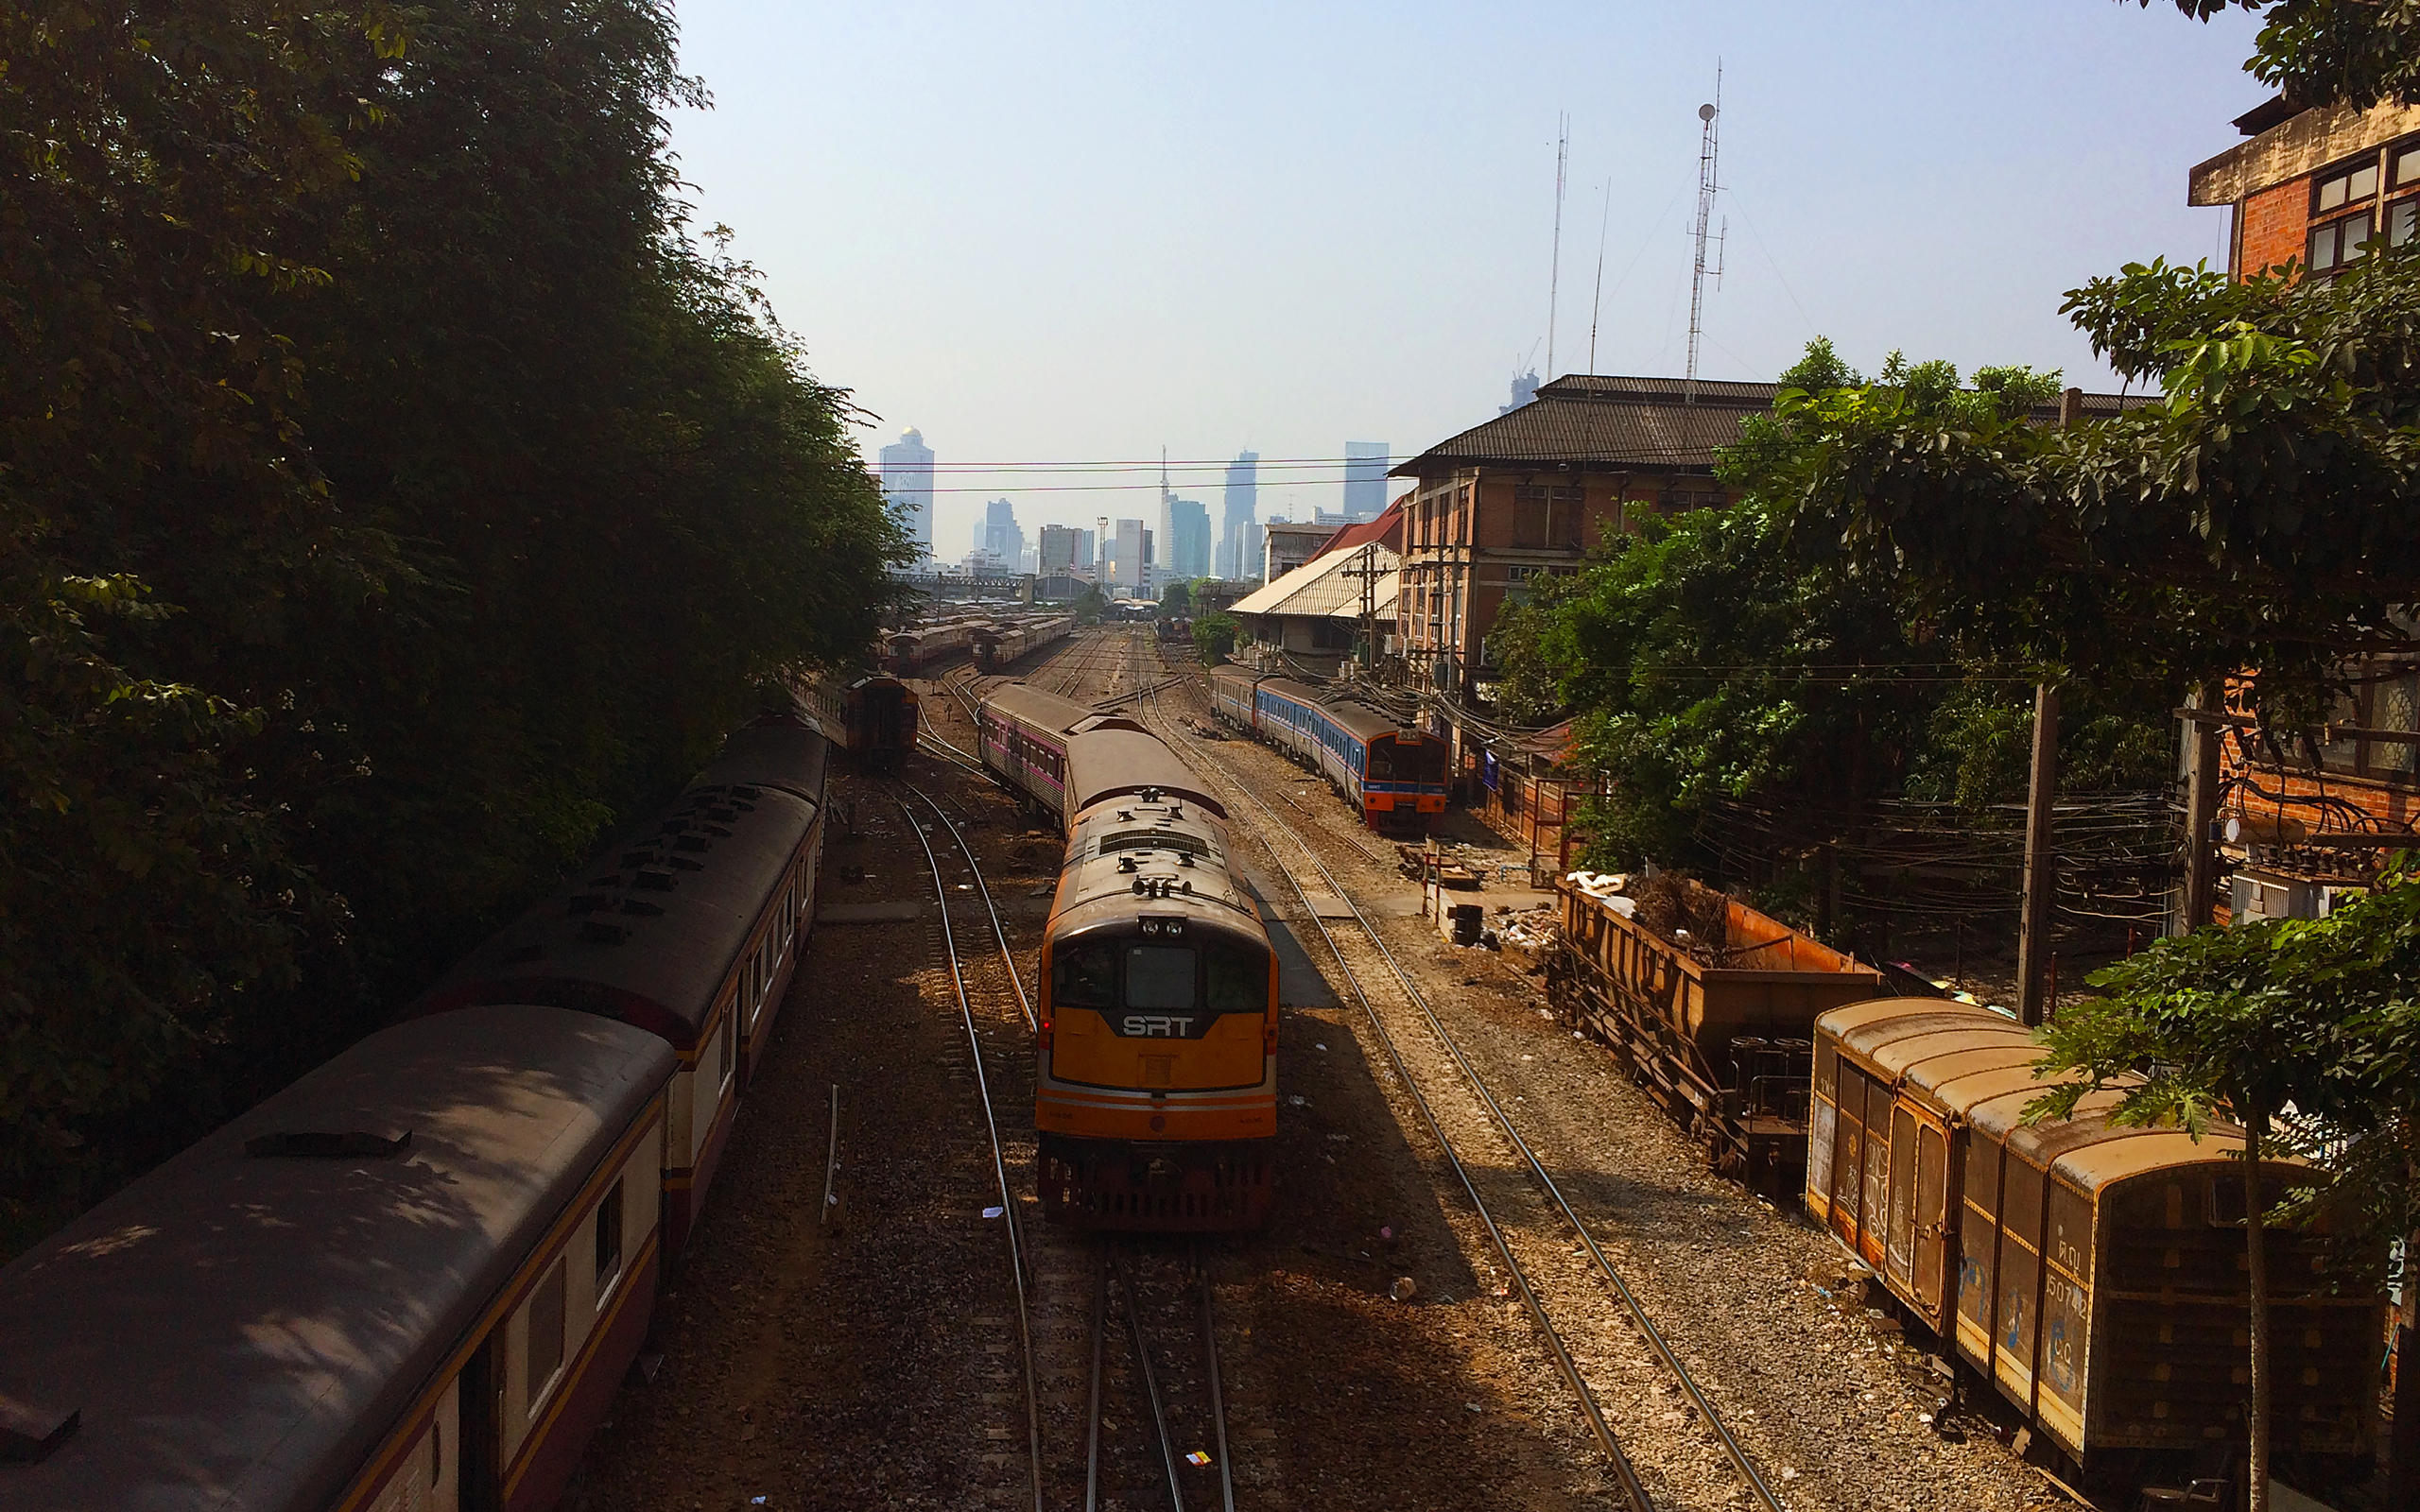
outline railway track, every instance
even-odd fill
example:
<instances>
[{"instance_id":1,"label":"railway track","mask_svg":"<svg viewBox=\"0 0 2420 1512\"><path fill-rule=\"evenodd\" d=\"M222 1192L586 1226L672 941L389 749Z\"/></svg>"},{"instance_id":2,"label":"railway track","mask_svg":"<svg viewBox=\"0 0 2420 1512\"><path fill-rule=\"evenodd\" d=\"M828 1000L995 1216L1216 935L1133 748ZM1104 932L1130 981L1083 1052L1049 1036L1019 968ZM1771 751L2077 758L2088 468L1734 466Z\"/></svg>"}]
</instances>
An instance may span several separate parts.
<instances>
[{"instance_id":1,"label":"railway track","mask_svg":"<svg viewBox=\"0 0 2420 1512\"><path fill-rule=\"evenodd\" d=\"M938 912L950 974L969 1046L975 1087L991 1152L1014 1293L1017 1329L1021 1349L1033 1512L1045 1512L1046 1495L1041 1429L1041 1397L1028 1274L1017 1200L1007 1175L1008 1163L974 1006L967 987L967 972L951 917L950 890L927 833L904 796L895 801L926 858L935 889ZM962 834L931 797L903 783L907 792L924 799L942 827L956 836L971 868L976 860ZM1002 932L998 939L1012 980L1017 980L1013 960ZM1000 922L986 885L982 897L996 932Z\"/></svg>"},{"instance_id":2,"label":"railway track","mask_svg":"<svg viewBox=\"0 0 2420 1512\"><path fill-rule=\"evenodd\" d=\"M917 833L934 877L944 948L963 1021L977 1059L977 1085L991 1143L1016 1283L1035 1505L1073 1499L1052 1496L1053 1481L1076 1482L1073 1446L1082 1444L1081 1487L1087 1512L1112 1499L1133 1505L1133 1494L1112 1494L1111 1484L1123 1478L1122 1493L1167 1491L1173 1510L1214 1504L1233 1512L1234 1494L1209 1270L1197 1245L1189 1247L1171 1283L1169 1258L1143 1240L1101 1240L1045 1224L1028 1232L1015 1220L1020 1205L1005 1173L1010 1162L980 1055L971 946L950 917L951 889L935 848L908 800L915 800L957 847L976 892L1024 1027L1034 1028L1037 1014L982 867L965 833L932 794L904 782L899 806ZM1113 1362L1105 1332L1114 1296L1132 1349L1115 1357L1133 1402L1119 1410L1150 1430L1147 1442L1122 1443L1103 1434L1108 1367ZM1199 1329L1200 1365L1181 1379L1166 1378L1154 1365L1154 1351L1187 1329ZM1091 1321L1088 1334L1058 1325L1087 1305ZM1087 1385L1080 1422L1065 1385L1078 1381ZM1044 1435L1045 1418L1066 1425L1063 1435ZM1139 1473L1138 1460L1157 1467L1150 1477ZM1184 1449L1186 1427L1201 1447ZM1201 1496L1214 1474L1215 1490Z\"/></svg>"},{"instance_id":3,"label":"railway track","mask_svg":"<svg viewBox=\"0 0 2420 1512\"><path fill-rule=\"evenodd\" d=\"M1154 692L1149 698L1151 719L1173 745L1192 744L1208 775L1253 807L1300 852L1366 944L1357 950L1365 971L1355 970L1343 942L1314 902L1301 874L1264 838L1264 848L1313 922L1373 1027L1400 1083L1465 1194L1565 1381L1572 1388L1633 1512L1653 1512L1649 1493L1563 1333L1555 1325L1535 1284L1432 1104L1412 1074L1395 1033L1374 1004L1363 980L1373 958L1459 1074L1460 1083L1485 1114L1484 1122L1506 1143L1606 1282L1659 1364L1687 1399L1750 1497L1769 1512L1783 1512L1784 1506L1719 1411L1670 1347L1512 1120L1510 1113L1462 1050L1376 926L1306 838L1225 762L1172 727Z\"/></svg>"}]
</instances>

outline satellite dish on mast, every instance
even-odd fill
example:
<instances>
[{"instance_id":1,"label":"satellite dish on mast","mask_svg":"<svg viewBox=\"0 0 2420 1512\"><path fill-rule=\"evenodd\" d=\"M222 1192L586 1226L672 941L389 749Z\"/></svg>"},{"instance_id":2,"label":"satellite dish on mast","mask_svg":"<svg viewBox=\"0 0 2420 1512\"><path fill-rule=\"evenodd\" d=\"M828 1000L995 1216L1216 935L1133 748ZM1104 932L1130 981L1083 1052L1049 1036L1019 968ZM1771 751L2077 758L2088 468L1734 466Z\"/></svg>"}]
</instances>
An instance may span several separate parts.
<instances>
[{"instance_id":1,"label":"satellite dish on mast","mask_svg":"<svg viewBox=\"0 0 2420 1512\"><path fill-rule=\"evenodd\" d=\"M1716 113L1716 108L1712 103L1701 104L1698 113L1701 121L1710 121Z\"/></svg>"}]
</instances>

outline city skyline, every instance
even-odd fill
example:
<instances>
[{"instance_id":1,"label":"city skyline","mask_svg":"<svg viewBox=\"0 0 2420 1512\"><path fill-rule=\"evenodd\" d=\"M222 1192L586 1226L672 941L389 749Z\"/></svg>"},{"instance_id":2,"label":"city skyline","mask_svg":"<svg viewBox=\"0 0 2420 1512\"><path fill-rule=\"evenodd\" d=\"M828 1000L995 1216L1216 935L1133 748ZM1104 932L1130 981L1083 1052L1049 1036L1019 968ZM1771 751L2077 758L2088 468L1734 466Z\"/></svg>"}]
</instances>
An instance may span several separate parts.
<instances>
[{"instance_id":1,"label":"city skyline","mask_svg":"<svg viewBox=\"0 0 2420 1512\"><path fill-rule=\"evenodd\" d=\"M1209 498L1237 450L1259 452L1262 508L1342 511L1343 440L1388 437L1402 456L1495 416L1517 371L1677 375L1684 366L1701 106L1722 64L1726 277L1707 289L1703 376L1772 380L1819 334L1867 372L1889 355L2057 368L2087 389L2118 387L2058 308L2065 293L2128 262L2220 256L2228 215L2185 204L2186 169L2236 142L2231 121L2271 94L2240 70L2259 20L2233 10L2207 25L2100 0L2053 0L2019 9L1895 6L1838 14L1762 2L1711 9L1549 4L1508 13L1357 5L1161 12L1070 3L1039 21L965 8L769 6L759 0L688 0L680 12L683 66L713 91L713 110L675 112L671 132L699 227L726 224L812 370L879 420L856 434L869 447L917 425L953 467L938 483L939 539L963 542L983 499L1009 495L1028 519L1156 514L1158 449L1206 467L1171 476L1185 496ZM1558 301L1550 301L1558 115L1571 116ZM899 111L890 76L854 60L915 57L917 105ZM1131 475L1046 475L1011 467L1104 461L1148 464ZM1170 90L1156 79L1175 65L1221 80L1218 91ZM863 215L841 208L889 205L912 183L916 214ZM985 256L934 228L982 232ZM1219 234L1177 234L1213 214Z\"/></svg>"}]
</instances>

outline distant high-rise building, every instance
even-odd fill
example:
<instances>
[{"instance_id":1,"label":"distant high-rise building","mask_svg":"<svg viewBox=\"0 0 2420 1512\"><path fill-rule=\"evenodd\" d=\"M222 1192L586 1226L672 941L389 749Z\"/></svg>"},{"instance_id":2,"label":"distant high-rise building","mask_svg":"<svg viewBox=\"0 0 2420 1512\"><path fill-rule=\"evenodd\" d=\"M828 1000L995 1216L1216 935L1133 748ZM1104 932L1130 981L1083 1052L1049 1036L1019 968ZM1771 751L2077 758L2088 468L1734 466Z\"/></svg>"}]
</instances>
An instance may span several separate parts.
<instances>
[{"instance_id":1,"label":"distant high-rise building","mask_svg":"<svg viewBox=\"0 0 2420 1512\"><path fill-rule=\"evenodd\" d=\"M1208 576L1211 570L1211 544L1210 523L1205 506L1200 501L1170 496L1167 508L1166 564L1175 577L1189 578Z\"/></svg>"},{"instance_id":2,"label":"distant high-rise building","mask_svg":"<svg viewBox=\"0 0 2420 1512\"><path fill-rule=\"evenodd\" d=\"M1511 385L1511 403L1499 408L1499 415L1507 415L1535 400L1539 384L1538 376L1533 372L1526 372L1512 379Z\"/></svg>"},{"instance_id":3,"label":"distant high-rise building","mask_svg":"<svg viewBox=\"0 0 2420 1512\"><path fill-rule=\"evenodd\" d=\"M1077 530L1079 541L1075 565L1083 568L1092 568L1096 563L1097 537L1093 530Z\"/></svg>"},{"instance_id":4,"label":"distant high-rise building","mask_svg":"<svg viewBox=\"0 0 2420 1512\"><path fill-rule=\"evenodd\" d=\"M1024 533L1016 521L1012 502L1003 497L987 503L979 545L1007 563L1016 563L1021 559L1024 550Z\"/></svg>"},{"instance_id":5,"label":"distant high-rise building","mask_svg":"<svg viewBox=\"0 0 2420 1512\"><path fill-rule=\"evenodd\" d=\"M1256 453L1243 450L1226 469L1221 528L1217 565L1218 576L1235 580L1253 576L1259 569L1261 552L1256 517Z\"/></svg>"},{"instance_id":6,"label":"distant high-rise building","mask_svg":"<svg viewBox=\"0 0 2420 1512\"><path fill-rule=\"evenodd\" d=\"M1345 443L1346 469L1343 515L1355 521L1373 521L1386 508L1386 475L1391 461L1390 442L1349 441Z\"/></svg>"},{"instance_id":7,"label":"distant high-rise building","mask_svg":"<svg viewBox=\"0 0 2420 1512\"><path fill-rule=\"evenodd\" d=\"M1063 572L1087 563L1081 559L1084 532L1075 528L1053 524L1040 526L1037 552L1037 571L1046 576L1055 572Z\"/></svg>"},{"instance_id":8,"label":"distant high-rise building","mask_svg":"<svg viewBox=\"0 0 2420 1512\"><path fill-rule=\"evenodd\" d=\"M1139 590L1145 581L1145 569L1149 565L1150 535L1141 519L1122 519L1115 522L1115 533L1104 549L1105 580Z\"/></svg>"},{"instance_id":9,"label":"distant high-rise building","mask_svg":"<svg viewBox=\"0 0 2420 1512\"><path fill-rule=\"evenodd\" d=\"M920 432L912 428L904 432L899 441L882 448L879 455L881 484L886 500L900 514L926 559L932 556L932 535L933 452L924 445Z\"/></svg>"}]
</instances>

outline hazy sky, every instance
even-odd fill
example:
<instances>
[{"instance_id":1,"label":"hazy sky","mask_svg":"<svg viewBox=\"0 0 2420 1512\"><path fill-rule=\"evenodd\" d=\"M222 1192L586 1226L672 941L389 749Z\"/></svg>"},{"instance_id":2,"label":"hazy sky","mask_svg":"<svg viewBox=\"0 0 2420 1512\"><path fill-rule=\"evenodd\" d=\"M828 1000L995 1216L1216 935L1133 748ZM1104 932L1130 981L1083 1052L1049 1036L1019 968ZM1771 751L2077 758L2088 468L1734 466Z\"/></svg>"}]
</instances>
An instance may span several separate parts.
<instances>
[{"instance_id":1,"label":"hazy sky","mask_svg":"<svg viewBox=\"0 0 2420 1512\"><path fill-rule=\"evenodd\" d=\"M702 226L728 224L820 375L881 419L859 433L868 455L912 424L939 455L938 553L962 555L983 498L1007 494L1024 525L1150 512L1157 474L971 470L1262 454L1262 513L1338 507L1344 440L1387 440L1404 457L1495 414L1516 370L1588 371L1592 297L1605 228L1594 371L1677 375L1684 370L1699 120L1720 60L1728 270L1708 293L1702 376L1770 379L1819 331L1869 370L1893 347L1917 357L2060 368L2087 387L2116 387L2057 309L2063 291L2130 260L2222 260L2227 213L2184 205L2187 168L2238 140L2228 122L2267 94L2240 69L2255 24L2237 13L2208 26L2118 0L1803 4L1247 5L854 5L682 0L683 63L712 90L715 109L678 116L672 137ZM1557 123L1567 112L1570 141L1551 369L1547 352ZM1218 513L1216 470L1197 467L1177 481Z\"/></svg>"}]
</instances>

